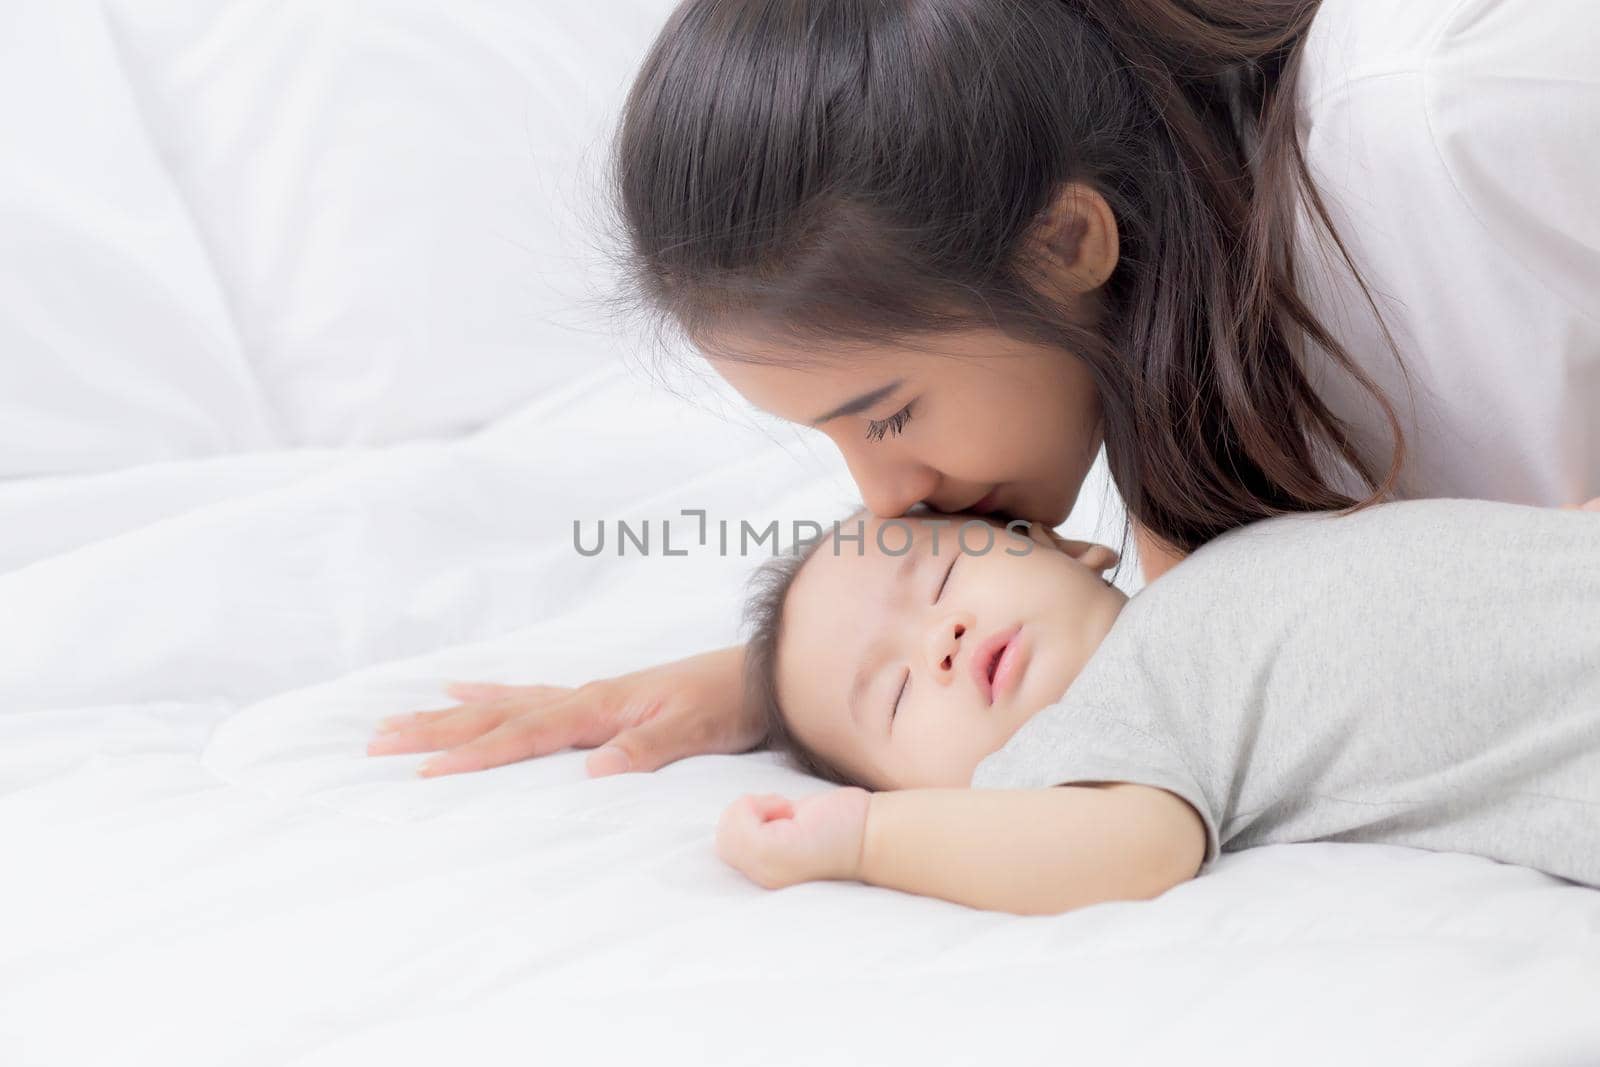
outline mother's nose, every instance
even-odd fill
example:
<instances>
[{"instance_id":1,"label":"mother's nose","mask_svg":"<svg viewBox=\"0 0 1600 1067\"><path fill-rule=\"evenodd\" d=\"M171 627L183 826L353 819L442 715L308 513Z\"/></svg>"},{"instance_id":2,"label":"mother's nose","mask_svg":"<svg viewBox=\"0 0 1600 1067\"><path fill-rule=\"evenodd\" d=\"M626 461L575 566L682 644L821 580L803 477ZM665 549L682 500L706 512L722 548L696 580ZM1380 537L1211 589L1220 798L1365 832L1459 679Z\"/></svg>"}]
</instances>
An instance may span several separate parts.
<instances>
[{"instance_id":1,"label":"mother's nose","mask_svg":"<svg viewBox=\"0 0 1600 1067\"><path fill-rule=\"evenodd\" d=\"M929 673L935 680L946 682L956 677L957 666L963 642L968 640L973 624L970 614L963 612L945 612L935 617L924 637L924 661Z\"/></svg>"},{"instance_id":2,"label":"mother's nose","mask_svg":"<svg viewBox=\"0 0 1600 1067\"><path fill-rule=\"evenodd\" d=\"M939 474L929 468L902 460L886 460L862 456L845 453L846 464L866 506L873 515L884 518L899 517L932 494L939 482Z\"/></svg>"}]
</instances>

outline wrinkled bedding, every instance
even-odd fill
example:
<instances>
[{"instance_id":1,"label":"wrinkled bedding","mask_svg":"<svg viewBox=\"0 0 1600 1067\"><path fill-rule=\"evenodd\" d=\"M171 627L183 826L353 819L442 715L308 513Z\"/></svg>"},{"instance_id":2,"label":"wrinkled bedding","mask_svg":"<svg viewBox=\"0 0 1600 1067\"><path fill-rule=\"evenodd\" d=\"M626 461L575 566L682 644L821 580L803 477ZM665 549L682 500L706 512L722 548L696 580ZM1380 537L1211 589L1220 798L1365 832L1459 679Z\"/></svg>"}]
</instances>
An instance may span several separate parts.
<instances>
[{"instance_id":1,"label":"wrinkled bedding","mask_svg":"<svg viewBox=\"0 0 1600 1067\"><path fill-rule=\"evenodd\" d=\"M439 687L450 678L571 683L735 640L739 588L754 561L696 550L683 557L577 555L571 520L670 518L685 506L736 522L843 514L853 495L835 457L787 430L734 413L719 393L685 401L610 365L461 440L196 461L81 479L24 480L0 486L11 556L0 585L0 837L7 857L0 955L0 1061L15 1065L474 1063L1049 1063L1092 1055L1120 1062L1341 1063L1583 1063L1600 1047L1600 894L1482 859L1372 846L1290 845L1225 858L1214 873L1150 903L1105 905L1062 917L1012 917L843 882L764 892L718 861L711 845L716 815L740 792L828 789L763 753L689 758L657 772L587 780L579 750L468 775L423 781L412 772L423 756L366 757L372 723L396 711L447 705ZM1064 532L1091 536L1107 519L1088 513Z\"/></svg>"}]
</instances>

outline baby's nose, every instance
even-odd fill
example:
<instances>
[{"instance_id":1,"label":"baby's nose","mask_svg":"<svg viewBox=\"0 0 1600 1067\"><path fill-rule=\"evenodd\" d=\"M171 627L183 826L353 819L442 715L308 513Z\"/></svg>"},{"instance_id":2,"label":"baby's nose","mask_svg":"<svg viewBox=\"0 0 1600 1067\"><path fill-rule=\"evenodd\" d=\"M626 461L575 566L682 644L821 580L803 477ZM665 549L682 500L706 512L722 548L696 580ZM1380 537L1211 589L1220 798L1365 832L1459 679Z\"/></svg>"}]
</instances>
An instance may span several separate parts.
<instances>
[{"instance_id":1,"label":"baby's nose","mask_svg":"<svg viewBox=\"0 0 1600 1067\"><path fill-rule=\"evenodd\" d=\"M960 616L948 615L940 618L933 626L927 638L925 653L928 668L935 678L947 679L953 676L963 637L970 628L970 621Z\"/></svg>"}]
</instances>

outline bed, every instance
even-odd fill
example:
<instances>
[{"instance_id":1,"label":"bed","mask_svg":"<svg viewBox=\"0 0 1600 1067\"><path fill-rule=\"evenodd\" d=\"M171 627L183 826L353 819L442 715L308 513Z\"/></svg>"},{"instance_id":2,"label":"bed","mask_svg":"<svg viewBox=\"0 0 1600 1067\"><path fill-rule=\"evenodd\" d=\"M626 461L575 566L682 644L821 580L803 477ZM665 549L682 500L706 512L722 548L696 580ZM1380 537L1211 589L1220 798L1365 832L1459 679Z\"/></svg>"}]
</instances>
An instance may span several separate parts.
<instances>
[{"instance_id":1,"label":"bed","mask_svg":"<svg viewBox=\"0 0 1600 1067\"><path fill-rule=\"evenodd\" d=\"M855 491L827 443L759 419L691 367L658 369L584 301L605 266L585 237L597 134L667 5L655 0L555 7L490 0L362 5L14 0L0 20L0 470L0 1063L22 1067L106 1064L306 1066L409 1063L966 1064L979 1062L1579 1064L1600 1062L1600 894L1485 859L1376 846L1296 845L1245 852L1152 903L1103 905L1060 917L1014 917L842 882L764 892L718 861L711 844L717 815L741 792L831 789L764 752L686 759L657 772L588 780L579 750L476 774L419 779L421 756L367 757L373 723L397 711L446 706L447 679L571 684L735 641L740 589L755 560L695 544L689 508L735 525L844 515ZM1115 537L1120 518L1101 471L1063 533ZM652 552L616 551L617 521L653 525ZM599 556L577 551L574 524L587 544L604 521L614 536ZM663 554L663 523L685 555Z\"/></svg>"}]
</instances>

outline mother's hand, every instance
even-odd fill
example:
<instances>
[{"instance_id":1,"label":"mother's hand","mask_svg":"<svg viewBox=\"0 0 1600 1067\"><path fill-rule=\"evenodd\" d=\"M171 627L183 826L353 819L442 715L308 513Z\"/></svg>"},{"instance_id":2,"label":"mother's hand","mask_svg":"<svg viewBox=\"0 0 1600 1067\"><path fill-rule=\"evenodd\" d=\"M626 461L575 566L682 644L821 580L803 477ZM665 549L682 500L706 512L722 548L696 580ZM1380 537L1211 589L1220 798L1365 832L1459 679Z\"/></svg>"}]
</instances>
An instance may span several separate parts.
<instances>
[{"instance_id":1,"label":"mother's hand","mask_svg":"<svg viewBox=\"0 0 1600 1067\"><path fill-rule=\"evenodd\" d=\"M423 764L418 773L431 776L486 769L552 753L568 747L596 748L585 764L590 776L652 770L687 756L708 753L739 753L755 747L765 736L765 723L744 706L742 683L744 646L734 646L571 688L541 685L512 686L487 683L452 683L446 691L461 703L452 707L395 716L378 724L378 734L368 746L369 756L448 750Z\"/></svg>"}]
</instances>

